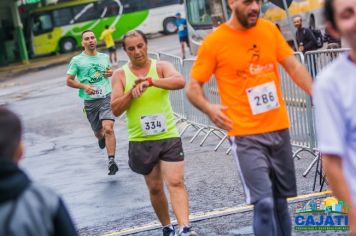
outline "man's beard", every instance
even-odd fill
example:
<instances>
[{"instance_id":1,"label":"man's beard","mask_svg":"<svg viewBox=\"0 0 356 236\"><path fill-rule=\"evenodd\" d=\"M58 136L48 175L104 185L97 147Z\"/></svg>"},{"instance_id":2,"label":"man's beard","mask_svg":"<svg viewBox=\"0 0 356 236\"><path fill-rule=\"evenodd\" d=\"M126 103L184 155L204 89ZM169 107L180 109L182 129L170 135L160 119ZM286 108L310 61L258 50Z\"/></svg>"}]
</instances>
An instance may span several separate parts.
<instances>
[{"instance_id":1,"label":"man's beard","mask_svg":"<svg viewBox=\"0 0 356 236\"><path fill-rule=\"evenodd\" d=\"M257 20L256 21L256 22L250 23L248 21L248 17L253 14L255 13L249 13L246 17L243 13L236 9L235 12L235 16L236 14L237 19L243 27L247 29L255 26L257 23ZM259 18L259 14L261 13L257 12L257 19L258 19Z\"/></svg>"}]
</instances>

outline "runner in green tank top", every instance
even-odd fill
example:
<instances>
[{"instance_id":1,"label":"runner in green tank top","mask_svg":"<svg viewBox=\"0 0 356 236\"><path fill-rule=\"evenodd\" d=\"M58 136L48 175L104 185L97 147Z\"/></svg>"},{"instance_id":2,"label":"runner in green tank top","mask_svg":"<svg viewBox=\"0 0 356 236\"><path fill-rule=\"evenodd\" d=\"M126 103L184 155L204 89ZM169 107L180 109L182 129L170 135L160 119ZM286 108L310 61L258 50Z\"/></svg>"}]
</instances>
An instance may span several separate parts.
<instances>
[{"instance_id":1,"label":"runner in green tank top","mask_svg":"<svg viewBox=\"0 0 356 236\"><path fill-rule=\"evenodd\" d=\"M169 98L169 90L184 89L185 81L182 75L178 73L170 63L147 58L147 39L141 31L135 30L126 34L123 39L123 47L130 60L129 63L114 72L112 80L112 93L111 104L114 115L118 116L126 111L127 125L129 136L129 166L134 172L144 175L150 194L151 203L163 227L163 236L170 236L177 235L184 236L193 236L197 235L189 226L189 217L188 196L184 182L184 157L181 140L175 122ZM173 210L178 222L178 229L176 235L170 220L167 198L164 192L164 182L167 186L169 191Z\"/></svg>"}]
</instances>

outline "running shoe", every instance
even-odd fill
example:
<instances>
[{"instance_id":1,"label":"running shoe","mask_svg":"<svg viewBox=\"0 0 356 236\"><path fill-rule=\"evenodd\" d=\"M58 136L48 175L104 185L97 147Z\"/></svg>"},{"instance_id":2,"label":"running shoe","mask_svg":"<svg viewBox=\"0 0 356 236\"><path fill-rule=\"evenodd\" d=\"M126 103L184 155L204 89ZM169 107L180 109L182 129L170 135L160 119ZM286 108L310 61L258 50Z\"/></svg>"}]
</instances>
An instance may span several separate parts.
<instances>
[{"instance_id":1,"label":"running shoe","mask_svg":"<svg viewBox=\"0 0 356 236\"><path fill-rule=\"evenodd\" d=\"M162 232L163 230L163 236L175 236L175 232L174 227L172 228L168 226L164 226L166 227L163 227Z\"/></svg>"},{"instance_id":2,"label":"running shoe","mask_svg":"<svg viewBox=\"0 0 356 236\"><path fill-rule=\"evenodd\" d=\"M115 161L114 158L110 158L108 164L108 175L115 175L118 170L119 170L118 166Z\"/></svg>"},{"instance_id":3,"label":"running shoe","mask_svg":"<svg viewBox=\"0 0 356 236\"><path fill-rule=\"evenodd\" d=\"M103 138L98 140L98 144L100 148L100 149L104 149L106 147L105 138L104 136Z\"/></svg>"},{"instance_id":4,"label":"running shoe","mask_svg":"<svg viewBox=\"0 0 356 236\"><path fill-rule=\"evenodd\" d=\"M177 235L178 236L198 236L198 234L194 231L193 231L191 227L184 227L182 230L181 229Z\"/></svg>"}]
</instances>

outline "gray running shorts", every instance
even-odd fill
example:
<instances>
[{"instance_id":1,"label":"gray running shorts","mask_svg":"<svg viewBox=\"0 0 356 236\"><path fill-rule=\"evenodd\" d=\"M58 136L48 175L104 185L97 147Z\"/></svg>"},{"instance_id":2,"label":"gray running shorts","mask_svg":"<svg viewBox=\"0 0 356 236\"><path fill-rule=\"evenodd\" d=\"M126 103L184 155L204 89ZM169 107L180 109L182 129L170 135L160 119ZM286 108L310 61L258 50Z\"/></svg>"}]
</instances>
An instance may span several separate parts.
<instances>
[{"instance_id":1,"label":"gray running shorts","mask_svg":"<svg viewBox=\"0 0 356 236\"><path fill-rule=\"evenodd\" d=\"M169 138L155 141L144 141L140 142L132 141L129 142L129 152L128 150L129 161L128 162L131 169L135 172L143 175L147 175L151 172L155 165L159 163L159 161L175 162L184 161L184 154L182 146L181 138Z\"/></svg>"},{"instance_id":2,"label":"gray running shorts","mask_svg":"<svg viewBox=\"0 0 356 236\"><path fill-rule=\"evenodd\" d=\"M91 127L94 132L96 132L102 128L102 120L110 120L114 121L116 119L115 118L111 110L111 98L110 94L106 96L108 97L91 100L85 100L84 103L84 111L90 123Z\"/></svg>"},{"instance_id":3,"label":"gray running shorts","mask_svg":"<svg viewBox=\"0 0 356 236\"><path fill-rule=\"evenodd\" d=\"M244 189L247 204L253 204L265 197L283 198L296 196L297 192L296 187L296 181L294 163L292 157L292 151L288 129L278 131L254 135L240 136L230 137L230 142L232 146L232 152L236 161L242 184Z\"/></svg>"}]
</instances>

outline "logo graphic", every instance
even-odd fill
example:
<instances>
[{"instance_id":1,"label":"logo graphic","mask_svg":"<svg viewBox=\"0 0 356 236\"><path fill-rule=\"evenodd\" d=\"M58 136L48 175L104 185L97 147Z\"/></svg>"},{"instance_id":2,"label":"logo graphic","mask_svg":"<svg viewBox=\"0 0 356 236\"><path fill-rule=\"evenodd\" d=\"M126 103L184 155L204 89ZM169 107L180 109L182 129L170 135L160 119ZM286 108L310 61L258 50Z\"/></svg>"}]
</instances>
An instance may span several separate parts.
<instances>
[{"instance_id":1,"label":"logo graphic","mask_svg":"<svg viewBox=\"0 0 356 236\"><path fill-rule=\"evenodd\" d=\"M88 68L88 72L87 76L90 78L89 83L93 84L105 78L103 74L105 70L105 68L99 64L91 64L89 70Z\"/></svg>"},{"instance_id":2,"label":"logo graphic","mask_svg":"<svg viewBox=\"0 0 356 236\"><path fill-rule=\"evenodd\" d=\"M297 204L295 211L295 225L294 229L297 231L305 231L320 230L324 231L326 230L345 231L349 230L348 219L348 214L352 206L347 205L344 201L336 199L335 197L328 197L323 200L319 199L313 199L309 201L305 204Z\"/></svg>"}]
</instances>

